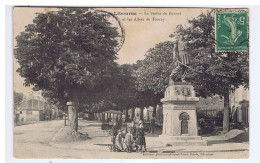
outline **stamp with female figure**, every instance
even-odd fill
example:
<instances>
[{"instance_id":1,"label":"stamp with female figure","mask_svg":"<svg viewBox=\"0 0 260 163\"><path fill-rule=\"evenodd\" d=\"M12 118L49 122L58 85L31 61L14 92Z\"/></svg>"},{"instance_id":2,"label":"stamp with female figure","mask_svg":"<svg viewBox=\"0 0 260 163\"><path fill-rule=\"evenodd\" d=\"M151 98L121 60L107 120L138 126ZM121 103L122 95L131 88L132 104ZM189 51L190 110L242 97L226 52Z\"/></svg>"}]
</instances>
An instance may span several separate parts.
<instances>
[{"instance_id":1,"label":"stamp with female figure","mask_svg":"<svg viewBox=\"0 0 260 163\"><path fill-rule=\"evenodd\" d=\"M216 13L216 42L217 40L216 46L216 50L217 52L230 51L247 51L248 49L248 21L247 12L237 12L225 13L220 12Z\"/></svg>"}]
</instances>

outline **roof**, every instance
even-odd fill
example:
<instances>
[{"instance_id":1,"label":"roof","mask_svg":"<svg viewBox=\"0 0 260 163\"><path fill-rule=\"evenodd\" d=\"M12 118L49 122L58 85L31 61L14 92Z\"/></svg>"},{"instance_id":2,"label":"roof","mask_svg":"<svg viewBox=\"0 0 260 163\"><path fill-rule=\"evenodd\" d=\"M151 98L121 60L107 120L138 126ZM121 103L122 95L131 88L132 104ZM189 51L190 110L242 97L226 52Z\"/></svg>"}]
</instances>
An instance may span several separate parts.
<instances>
[{"instance_id":1,"label":"roof","mask_svg":"<svg viewBox=\"0 0 260 163\"><path fill-rule=\"evenodd\" d=\"M105 113L109 113L118 114L122 114L122 112L120 111L113 110L109 110L107 111L102 112Z\"/></svg>"}]
</instances>

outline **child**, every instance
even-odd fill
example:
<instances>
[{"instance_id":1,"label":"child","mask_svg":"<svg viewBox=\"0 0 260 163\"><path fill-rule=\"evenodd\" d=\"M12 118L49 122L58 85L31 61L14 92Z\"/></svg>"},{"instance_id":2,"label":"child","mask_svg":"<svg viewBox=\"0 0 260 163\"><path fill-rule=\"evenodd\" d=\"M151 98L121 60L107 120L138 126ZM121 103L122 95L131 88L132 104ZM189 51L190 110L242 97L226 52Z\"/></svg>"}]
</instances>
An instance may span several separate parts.
<instances>
[{"instance_id":1,"label":"child","mask_svg":"<svg viewBox=\"0 0 260 163\"><path fill-rule=\"evenodd\" d=\"M118 133L115 139L116 150L117 148L119 152L120 151L124 151L123 145L122 141L123 142L122 138L123 140L123 134L121 130L118 130Z\"/></svg>"},{"instance_id":2,"label":"child","mask_svg":"<svg viewBox=\"0 0 260 163\"><path fill-rule=\"evenodd\" d=\"M115 122L111 130L112 141L114 145L115 143L115 137L117 136L118 132L118 128L116 123Z\"/></svg>"},{"instance_id":3,"label":"child","mask_svg":"<svg viewBox=\"0 0 260 163\"><path fill-rule=\"evenodd\" d=\"M113 147L112 150L115 151L115 143L116 137L118 133L118 128L116 123L115 122L110 132L111 136L111 142L113 143Z\"/></svg>"},{"instance_id":4,"label":"child","mask_svg":"<svg viewBox=\"0 0 260 163\"><path fill-rule=\"evenodd\" d=\"M131 130L128 130L126 135L125 136L124 143L125 141L126 147L126 151L128 152L132 152L133 150L132 146L133 142L133 136L130 131Z\"/></svg>"},{"instance_id":5,"label":"child","mask_svg":"<svg viewBox=\"0 0 260 163\"><path fill-rule=\"evenodd\" d=\"M134 121L132 121L131 131L130 131L133 136L133 140L136 140L136 129Z\"/></svg>"},{"instance_id":6,"label":"child","mask_svg":"<svg viewBox=\"0 0 260 163\"><path fill-rule=\"evenodd\" d=\"M147 151L146 148L146 142L144 134L144 127L142 122L139 123L139 128L137 128L137 133L138 143L140 151L142 151L142 147L144 147L145 151Z\"/></svg>"}]
</instances>

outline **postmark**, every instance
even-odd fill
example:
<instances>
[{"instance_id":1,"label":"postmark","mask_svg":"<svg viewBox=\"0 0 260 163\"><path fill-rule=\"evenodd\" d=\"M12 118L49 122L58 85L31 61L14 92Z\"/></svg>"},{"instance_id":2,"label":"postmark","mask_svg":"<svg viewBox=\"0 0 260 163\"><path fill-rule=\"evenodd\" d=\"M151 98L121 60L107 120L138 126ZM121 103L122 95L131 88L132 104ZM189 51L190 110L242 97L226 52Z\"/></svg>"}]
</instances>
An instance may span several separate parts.
<instances>
[{"instance_id":1,"label":"postmark","mask_svg":"<svg viewBox=\"0 0 260 163\"><path fill-rule=\"evenodd\" d=\"M97 9L92 12L102 15L111 23L113 23L111 24L119 30L117 30L118 32L120 37L118 39L118 45L115 50L116 50L117 53L122 47L124 43L125 39L125 29L122 22L119 17L112 13L104 10L98 9Z\"/></svg>"},{"instance_id":2,"label":"postmark","mask_svg":"<svg viewBox=\"0 0 260 163\"><path fill-rule=\"evenodd\" d=\"M222 52L243 51L247 51L248 49L248 21L247 12L233 13L225 13L220 12L216 13L216 35L215 33L216 40L216 44L215 51L218 52Z\"/></svg>"}]
</instances>

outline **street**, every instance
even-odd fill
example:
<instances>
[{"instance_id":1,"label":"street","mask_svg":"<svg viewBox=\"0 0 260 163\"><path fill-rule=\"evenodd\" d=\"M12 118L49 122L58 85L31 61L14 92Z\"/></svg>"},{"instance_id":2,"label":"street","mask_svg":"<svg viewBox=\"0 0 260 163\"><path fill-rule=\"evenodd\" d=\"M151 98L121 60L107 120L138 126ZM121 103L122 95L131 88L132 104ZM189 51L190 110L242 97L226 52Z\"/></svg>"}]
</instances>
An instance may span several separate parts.
<instances>
[{"instance_id":1,"label":"street","mask_svg":"<svg viewBox=\"0 0 260 163\"><path fill-rule=\"evenodd\" d=\"M79 131L84 134L89 134L87 139L74 142L67 133L69 130L69 126L64 126L64 120L54 120L52 121L45 121L38 123L19 126L14 127L14 156L17 158L54 158L75 159L98 158L128 158L132 159L139 158L147 159L152 158L184 158L182 159L189 158L229 158L240 156L244 158L248 157L248 153L249 146L248 142L239 143L235 142L215 141L220 143L208 145L210 146L195 146L191 147L187 146L164 146L158 139L158 135L152 135L148 134L146 137L148 152L143 154L134 152L130 153L122 152L110 152L106 144L111 144L107 131L101 130L101 122L91 121L79 120Z\"/></svg>"}]
</instances>

